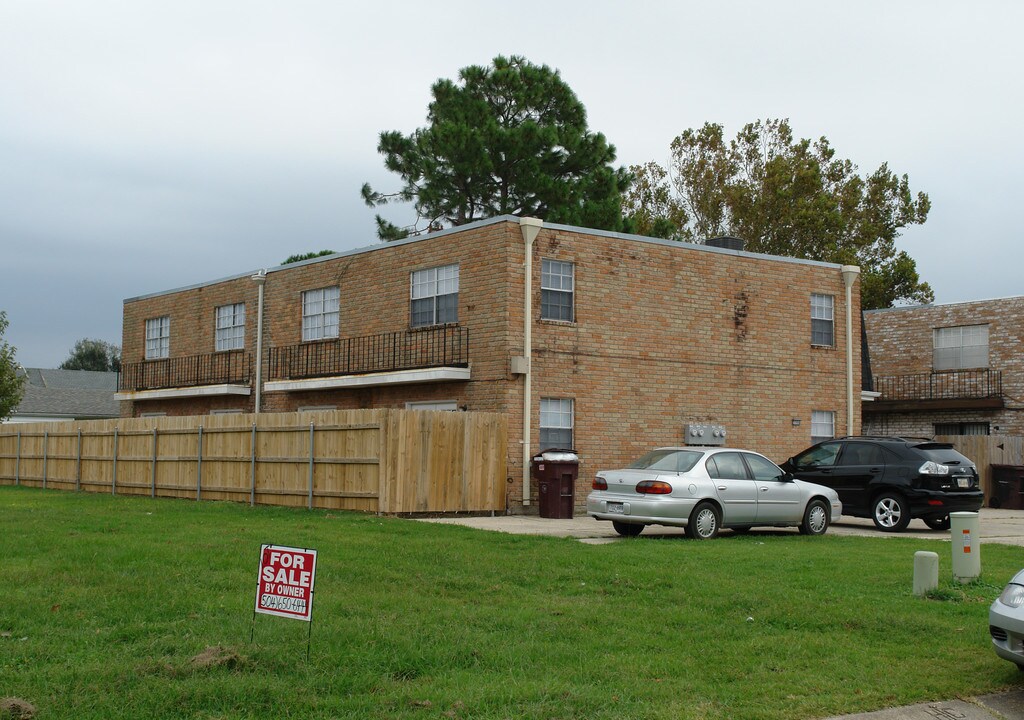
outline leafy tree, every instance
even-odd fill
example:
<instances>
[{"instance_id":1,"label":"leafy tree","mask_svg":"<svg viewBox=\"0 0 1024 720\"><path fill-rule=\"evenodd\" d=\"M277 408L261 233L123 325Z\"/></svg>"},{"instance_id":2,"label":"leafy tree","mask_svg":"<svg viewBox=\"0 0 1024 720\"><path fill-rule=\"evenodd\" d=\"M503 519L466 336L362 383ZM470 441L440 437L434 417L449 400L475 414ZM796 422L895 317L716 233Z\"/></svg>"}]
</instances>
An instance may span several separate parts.
<instances>
[{"instance_id":1,"label":"leafy tree","mask_svg":"<svg viewBox=\"0 0 1024 720\"><path fill-rule=\"evenodd\" d=\"M862 266L861 293L863 309L889 307L899 301L930 302L935 298L930 286L920 280L914 260L904 251L896 251L895 242L904 226L925 223L931 204L925 192L912 196L907 175L898 176L884 163L874 173L862 177L853 162L838 158L825 136L816 141L794 139L788 120L764 120L746 125L733 140L726 142L721 125L708 123L698 130L689 129L673 141L668 170L655 163L630 168L637 178L624 202L634 232L695 242L723 234L744 238L750 251Z\"/></svg>"},{"instance_id":2,"label":"leafy tree","mask_svg":"<svg viewBox=\"0 0 1024 720\"><path fill-rule=\"evenodd\" d=\"M9 325L5 311L0 311L0 421L7 420L18 406L23 396L25 376L18 373L18 365L15 360L16 349L4 340L3 337Z\"/></svg>"},{"instance_id":3,"label":"leafy tree","mask_svg":"<svg viewBox=\"0 0 1024 720\"><path fill-rule=\"evenodd\" d=\"M121 365L121 351L120 347L101 340L87 339L82 339L76 342L68 358L58 367L68 370L85 370L106 372L110 371L119 372Z\"/></svg>"},{"instance_id":4,"label":"leafy tree","mask_svg":"<svg viewBox=\"0 0 1024 720\"><path fill-rule=\"evenodd\" d=\"M282 265L294 263L313 258L334 254L335 251L326 249L319 251L313 251L302 254L293 254L283 261Z\"/></svg>"},{"instance_id":5,"label":"leafy tree","mask_svg":"<svg viewBox=\"0 0 1024 720\"><path fill-rule=\"evenodd\" d=\"M396 201L413 202L417 220L409 227L399 227L377 216L378 236L390 241L423 230L464 224L479 219L506 214L540 217L545 220L615 230L622 228L621 193L630 180L624 169L611 167L616 152L602 134L588 131L585 108L556 70L532 64L523 58L498 56L490 67L470 66L460 70L458 83L444 78L432 85L433 100L428 107L428 124L407 136L398 131L381 132L378 150L385 158L385 167L401 176L403 187L390 195L374 191L367 183L361 193L370 208Z\"/></svg>"}]
</instances>

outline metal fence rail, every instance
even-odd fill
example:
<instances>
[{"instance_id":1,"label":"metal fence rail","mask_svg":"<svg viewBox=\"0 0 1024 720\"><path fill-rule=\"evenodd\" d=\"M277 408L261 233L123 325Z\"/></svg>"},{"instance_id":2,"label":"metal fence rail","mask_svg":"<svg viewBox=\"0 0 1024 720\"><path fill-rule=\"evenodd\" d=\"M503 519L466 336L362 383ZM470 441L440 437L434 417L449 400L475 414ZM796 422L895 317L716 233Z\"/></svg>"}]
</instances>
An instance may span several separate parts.
<instances>
[{"instance_id":1,"label":"metal fence rail","mask_svg":"<svg viewBox=\"0 0 1024 720\"><path fill-rule=\"evenodd\" d=\"M467 367L469 362L469 330L461 327L443 326L422 330L397 332L301 344L270 349L268 355L268 377L272 379L298 379L439 367Z\"/></svg>"},{"instance_id":2,"label":"metal fence rail","mask_svg":"<svg viewBox=\"0 0 1024 720\"><path fill-rule=\"evenodd\" d=\"M118 390L124 392L221 384L232 384L249 385L252 373L253 359L250 353L234 352L217 353L176 358L170 358L123 364L118 379Z\"/></svg>"},{"instance_id":3,"label":"metal fence rail","mask_svg":"<svg viewBox=\"0 0 1024 720\"><path fill-rule=\"evenodd\" d=\"M987 369L887 376L875 376L874 381L874 390L881 393L880 400L927 400L978 399L1002 396L1002 372Z\"/></svg>"}]
</instances>

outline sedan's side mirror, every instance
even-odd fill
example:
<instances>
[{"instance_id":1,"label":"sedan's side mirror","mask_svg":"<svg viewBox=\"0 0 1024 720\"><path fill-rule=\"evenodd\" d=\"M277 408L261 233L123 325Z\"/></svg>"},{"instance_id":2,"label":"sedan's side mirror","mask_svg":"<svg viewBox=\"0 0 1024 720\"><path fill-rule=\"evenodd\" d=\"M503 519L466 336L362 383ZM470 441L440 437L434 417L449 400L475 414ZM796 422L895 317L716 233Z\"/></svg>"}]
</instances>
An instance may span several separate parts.
<instances>
[{"instance_id":1,"label":"sedan's side mirror","mask_svg":"<svg viewBox=\"0 0 1024 720\"><path fill-rule=\"evenodd\" d=\"M793 482L795 478L794 477L793 473L787 471L782 474L779 479L782 482Z\"/></svg>"}]
</instances>

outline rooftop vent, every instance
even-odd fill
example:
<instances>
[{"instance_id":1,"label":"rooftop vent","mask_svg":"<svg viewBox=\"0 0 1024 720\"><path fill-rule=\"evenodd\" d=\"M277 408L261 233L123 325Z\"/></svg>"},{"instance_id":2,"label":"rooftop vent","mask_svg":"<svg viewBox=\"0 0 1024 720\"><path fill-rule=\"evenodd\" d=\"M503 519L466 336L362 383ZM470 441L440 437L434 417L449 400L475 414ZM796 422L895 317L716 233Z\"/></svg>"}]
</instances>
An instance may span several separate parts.
<instances>
[{"instance_id":1,"label":"rooftop vent","mask_svg":"<svg viewBox=\"0 0 1024 720\"><path fill-rule=\"evenodd\" d=\"M705 245L725 249L739 251L743 251L745 243L742 239L730 236L719 236L721 237L710 238L705 241Z\"/></svg>"}]
</instances>

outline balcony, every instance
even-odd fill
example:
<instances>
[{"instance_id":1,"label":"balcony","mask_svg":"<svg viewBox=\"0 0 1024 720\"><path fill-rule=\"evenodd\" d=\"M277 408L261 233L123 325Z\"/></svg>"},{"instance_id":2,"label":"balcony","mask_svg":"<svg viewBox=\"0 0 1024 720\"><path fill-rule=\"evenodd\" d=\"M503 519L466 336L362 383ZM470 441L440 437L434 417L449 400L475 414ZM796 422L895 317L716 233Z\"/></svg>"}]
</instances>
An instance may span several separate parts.
<instances>
[{"instance_id":1,"label":"balcony","mask_svg":"<svg viewBox=\"0 0 1024 720\"><path fill-rule=\"evenodd\" d=\"M230 351L201 355L153 360L134 363L123 363L118 378L118 391L115 397L119 400L135 400L216 395L249 395L253 363L251 353Z\"/></svg>"},{"instance_id":2,"label":"balcony","mask_svg":"<svg viewBox=\"0 0 1024 720\"><path fill-rule=\"evenodd\" d=\"M1004 407L1004 401L1001 370L981 369L926 373L890 376L875 376L873 389L880 394L877 400L863 404L863 413L910 411L977 409L999 409Z\"/></svg>"},{"instance_id":3,"label":"balcony","mask_svg":"<svg viewBox=\"0 0 1024 720\"><path fill-rule=\"evenodd\" d=\"M270 349L268 353L267 382L264 388L268 391L297 391L376 386L396 384L469 380L469 329L456 326L441 326L432 328L324 341L315 341Z\"/></svg>"}]
</instances>

